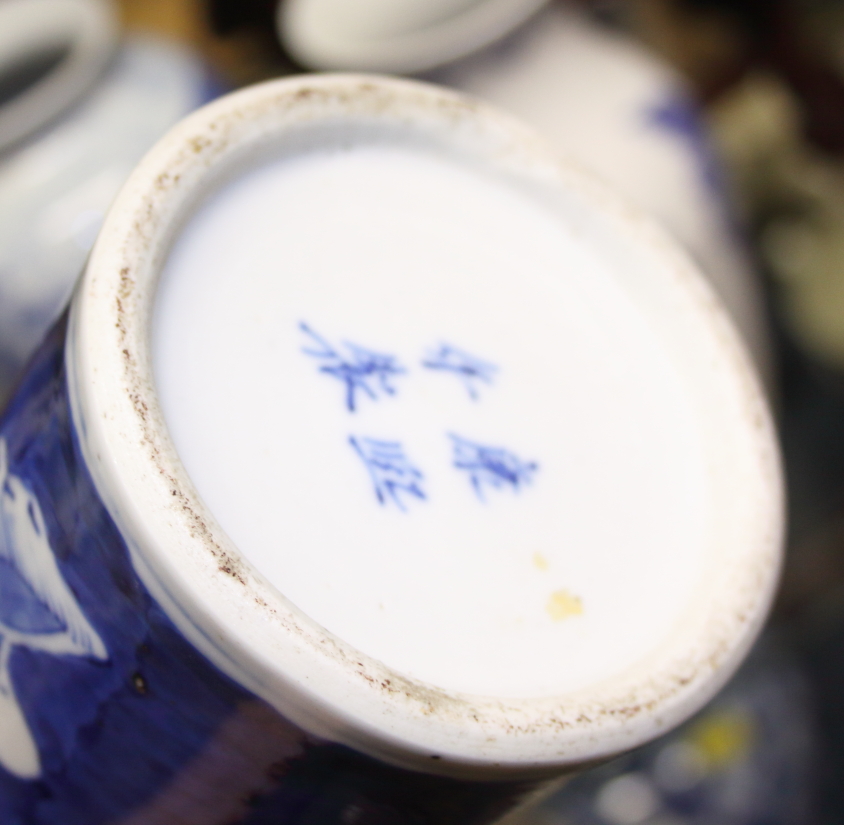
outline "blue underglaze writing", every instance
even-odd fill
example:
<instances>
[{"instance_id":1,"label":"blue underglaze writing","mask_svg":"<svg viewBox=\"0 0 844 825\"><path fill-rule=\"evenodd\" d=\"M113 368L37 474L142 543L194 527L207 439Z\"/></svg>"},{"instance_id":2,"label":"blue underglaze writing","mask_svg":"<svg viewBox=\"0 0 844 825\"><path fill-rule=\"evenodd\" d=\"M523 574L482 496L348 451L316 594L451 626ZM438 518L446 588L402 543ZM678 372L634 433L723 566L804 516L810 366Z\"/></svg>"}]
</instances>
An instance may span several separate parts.
<instances>
[{"instance_id":1,"label":"blue underglaze writing","mask_svg":"<svg viewBox=\"0 0 844 825\"><path fill-rule=\"evenodd\" d=\"M476 401L478 397L477 382L492 384L499 367L448 344L441 344L437 349L430 352L422 363L428 369L453 373L459 377L470 397Z\"/></svg>"},{"instance_id":2,"label":"blue underglaze writing","mask_svg":"<svg viewBox=\"0 0 844 825\"><path fill-rule=\"evenodd\" d=\"M485 500L484 487L496 489L508 487L516 491L531 483L538 468L538 463L524 461L512 453L502 448L483 445L466 439L450 433L453 446L453 466L468 473L473 488L479 499Z\"/></svg>"},{"instance_id":3,"label":"blue underglaze writing","mask_svg":"<svg viewBox=\"0 0 844 825\"><path fill-rule=\"evenodd\" d=\"M410 462L404 453L403 447L399 442L349 436L349 442L363 461L371 477L378 501L384 506L391 501L403 511L407 510L400 494L405 494L423 500L427 498L422 486L424 474Z\"/></svg>"},{"instance_id":4,"label":"blue underglaze writing","mask_svg":"<svg viewBox=\"0 0 844 825\"><path fill-rule=\"evenodd\" d=\"M346 388L346 407L351 413L357 410L359 392L376 401L382 395L396 395L391 379L408 373L396 356L372 351L346 341L337 349L306 323L300 321L299 328L309 339L302 352L320 362L319 371L343 382ZM372 482L378 502L383 506L393 504L406 513L408 498L428 501L424 472L410 461L401 442L349 435L348 441L366 467ZM452 434L453 467L466 473L478 498L484 502L486 488L499 489L507 487L517 492L532 482L539 465L535 462L524 461L508 450L478 443ZM471 400L478 401L482 385L492 386L499 371L499 366L448 343L441 343L427 351L420 365L425 369L454 376L461 382Z\"/></svg>"},{"instance_id":5,"label":"blue underglaze writing","mask_svg":"<svg viewBox=\"0 0 844 825\"><path fill-rule=\"evenodd\" d=\"M320 371L337 379L346 385L346 407L351 412L356 411L357 393L361 392L373 400L378 400L381 394L395 395L395 389L391 382L392 378L406 373L405 369L399 364L395 356L370 350L349 342L344 341L342 345L344 353L335 348L304 322L299 325L301 331L307 335L312 343L302 348L303 352L321 362Z\"/></svg>"}]
</instances>

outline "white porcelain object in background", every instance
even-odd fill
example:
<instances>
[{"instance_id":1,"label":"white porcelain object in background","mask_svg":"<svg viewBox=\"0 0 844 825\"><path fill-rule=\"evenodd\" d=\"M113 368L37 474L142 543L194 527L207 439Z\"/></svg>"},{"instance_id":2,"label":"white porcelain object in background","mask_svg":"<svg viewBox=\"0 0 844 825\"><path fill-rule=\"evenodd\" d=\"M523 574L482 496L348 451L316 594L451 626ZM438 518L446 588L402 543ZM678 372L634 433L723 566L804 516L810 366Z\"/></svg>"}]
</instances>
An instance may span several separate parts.
<instances>
[{"instance_id":1,"label":"white porcelain object in background","mask_svg":"<svg viewBox=\"0 0 844 825\"><path fill-rule=\"evenodd\" d=\"M75 103L86 93L112 57L118 45L118 25L114 7L108 0L4 0L0 5L0 152L44 125Z\"/></svg>"},{"instance_id":2,"label":"white porcelain object in background","mask_svg":"<svg viewBox=\"0 0 844 825\"><path fill-rule=\"evenodd\" d=\"M720 166L691 97L676 72L632 38L609 30L565 3L555 3L499 44L433 73L428 79L477 95L513 113L544 133L564 153L604 179L608 184L659 221L692 253L733 316L765 377L770 378L770 347L761 284L734 223L719 179Z\"/></svg>"},{"instance_id":3,"label":"white porcelain object in background","mask_svg":"<svg viewBox=\"0 0 844 825\"><path fill-rule=\"evenodd\" d=\"M285 0L278 9L278 30L284 44L294 58L310 68L411 73L426 70L469 54L499 39L525 21L549 0L355 0Z\"/></svg>"},{"instance_id":4,"label":"white porcelain object in background","mask_svg":"<svg viewBox=\"0 0 844 825\"><path fill-rule=\"evenodd\" d=\"M128 38L104 72L93 78L76 104L26 140L0 155L0 397L65 304L88 253L108 206L129 173L149 147L175 122L209 98L212 87L206 68L193 52L178 44L161 38L135 36ZM5 108L17 106L16 97L0 109L0 119L13 114ZM39 7L43 0L34 0L33 7ZM5 3L0 3L0 22ZM56 71L63 74L61 63Z\"/></svg>"}]
</instances>

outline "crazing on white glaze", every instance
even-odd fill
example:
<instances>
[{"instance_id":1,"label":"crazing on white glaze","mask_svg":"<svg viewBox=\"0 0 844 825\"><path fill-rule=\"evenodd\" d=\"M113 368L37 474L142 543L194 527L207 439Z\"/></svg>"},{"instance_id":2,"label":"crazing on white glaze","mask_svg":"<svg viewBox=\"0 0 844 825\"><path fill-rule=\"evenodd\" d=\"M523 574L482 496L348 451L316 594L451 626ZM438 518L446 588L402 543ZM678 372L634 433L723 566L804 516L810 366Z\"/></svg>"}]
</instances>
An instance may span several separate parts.
<instances>
[{"instance_id":1,"label":"crazing on white glaze","mask_svg":"<svg viewBox=\"0 0 844 825\"><path fill-rule=\"evenodd\" d=\"M106 220L73 305L67 358L74 420L98 490L130 546L138 573L185 635L226 672L308 730L402 765L450 774L491 778L553 772L632 748L680 722L712 696L738 665L764 620L777 578L782 534L782 494L778 454L771 421L749 361L725 315L695 270L662 234L587 179L563 165L538 139L504 116L469 99L423 84L356 76L322 76L272 82L231 95L188 118L149 154L125 187ZM566 217L571 234L601 256L663 344L694 410L707 469L705 564L691 598L666 637L624 671L579 689L530 698L462 693L403 675L332 634L292 604L220 526L183 468L160 409L153 371L150 332L158 278L178 235L204 196L263 161L299 151L338 128L356 140L386 143L410 136L463 162L515 182ZM576 594L560 589L551 596L551 614L575 617L583 607Z\"/></svg>"}]
</instances>

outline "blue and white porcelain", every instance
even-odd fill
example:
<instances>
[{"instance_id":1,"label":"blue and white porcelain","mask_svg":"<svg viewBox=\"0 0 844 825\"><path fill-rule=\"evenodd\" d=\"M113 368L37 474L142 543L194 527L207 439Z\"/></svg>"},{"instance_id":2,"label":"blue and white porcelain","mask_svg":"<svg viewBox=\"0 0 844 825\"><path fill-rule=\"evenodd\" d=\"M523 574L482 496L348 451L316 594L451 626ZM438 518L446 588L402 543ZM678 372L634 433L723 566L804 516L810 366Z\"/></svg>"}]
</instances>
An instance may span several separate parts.
<instances>
[{"instance_id":1,"label":"blue and white porcelain","mask_svg":"<svg viewBox=\"0 0 844 825\"><path fill-rule=\"evenodd\" d=\"M60 36L67 38L68 53L40 80L0 105L0 380L0 398L4 397L16 376L66 302L94 240L105 211L130 172L149 147L175 122L211 97L215 90L207 69L190 49L155 36L130 36L119 46L113 8L100 0L5 0L0 7L0 61L13 46L36 55Z\"/></svg>"},{"instance_id":2,"label":"blue and white porcelain","mask_svg":"<svg viewBox=\"0 0 844 825\"><path fill-rule=\"evenodd\" d=\"M488 823L566 774L653 740L703 707L738 667L765 619L779 573L783 496L777 446L764 396L740 339L697 269L661 231L555 155L525 127L479 102L430 85L368 76L323 75L269 82L223 98L186 118L143 159L111 207L69 308L43 344L0 422L0 821L14 825L345 823Z\"/></svg>"}]
</instances>

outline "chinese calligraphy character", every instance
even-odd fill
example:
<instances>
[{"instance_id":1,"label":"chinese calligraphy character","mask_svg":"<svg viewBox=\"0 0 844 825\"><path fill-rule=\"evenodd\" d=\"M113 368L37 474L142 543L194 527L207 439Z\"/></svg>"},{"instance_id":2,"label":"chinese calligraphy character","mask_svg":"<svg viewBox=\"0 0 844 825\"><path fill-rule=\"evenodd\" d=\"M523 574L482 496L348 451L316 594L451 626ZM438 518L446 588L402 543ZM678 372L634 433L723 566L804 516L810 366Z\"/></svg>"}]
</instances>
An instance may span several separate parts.
<instances>
[{"instance_id":1,"label":"chinese calligraphy character","mask_svg":"<svg viewBox=\"0 0 844 825\"><path fill-rule=\"evenodd\" d=\"M507 486L518 492L521 487L531 483L538 466L535 462L525 462L509 451L499 448L481 445L455 435L451 434L454 451L453 456L453 463L456 468L467 472L478 498L485 500L483 487L488 486L497 489Z\"/></svg>"},{"instance_id":2,"label":"chinese calligraphy character","mask_svg":"<svg viewBox=\"0 0 844 825\"><path fill-rule=\"evenodd\" d=\"M499 369L494 365L473 356L457 348L447 344L442 344L437 350L431 351L423 362L423 366L429 369L450 372L456 374L462 381L469 395L473 400L477 400L477 382L492 383L494 375Z\"/></svg>"},{"instance_id":3,"label":"chinese calligraphy character","mask_svg":"<svg viewBox=\"0 0 844 825\"><path fill-rule=\"evenodd\" d=\"M348 410L352 412L356 411L356 401L358 390L374 400L378 400L379 392L389 395L395 395L395 389L390 382L391 378L406 372L394 356L375 352L348 342L343 342L345 355L333 347L305 323L300 323L300 328L311 340L314 344L301 348L304 353L322 361L320 371L342 381L346 387L346 405Z\"/></svg>"},{"instance_id":4,"label":"chinese calligraphy character","mask_svg":"<svg viewBox=\"0 0 844 825\"><path fill-rule=\"evenodd\" d=\"M405 455L400 442L386 441L350 436L348 441L361 458L370 474L378 501L384 506L390 500L405 512L406 508L400 494L412 495L425 501L427 497L421 485L424 479L423 474L411 464Z\"/></svg>"}]
</instances>

